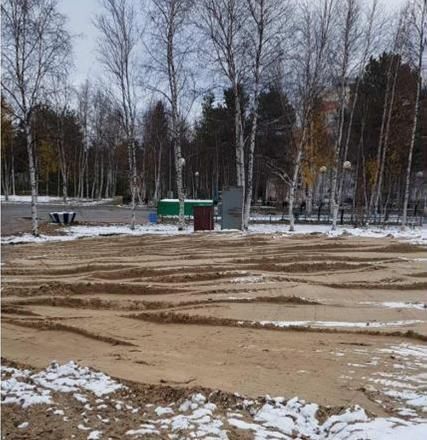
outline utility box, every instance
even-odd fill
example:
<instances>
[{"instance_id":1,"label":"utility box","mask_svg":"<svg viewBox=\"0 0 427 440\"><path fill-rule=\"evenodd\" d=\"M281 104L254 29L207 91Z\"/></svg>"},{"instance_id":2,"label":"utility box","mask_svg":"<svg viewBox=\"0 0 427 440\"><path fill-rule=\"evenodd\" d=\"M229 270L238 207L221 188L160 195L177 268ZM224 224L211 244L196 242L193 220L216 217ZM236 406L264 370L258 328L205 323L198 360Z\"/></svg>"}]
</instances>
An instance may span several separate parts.
<instances>
[{"instance_id":1,"label":"utility box","mask_svg":"<svg viewBox=\"0 0 427 440\"><path fill-rule=\"evenodd\" d=\"M214 210L213 206L193 206L194 224L194 231L199 231L214 230Z\"/></svg>"},{"instance_id":2,"label":"utility box","mask_svg":"<svg viewBox=\"0 0 427 440\"><path fill-rule=\"evenodd\" d=\"M243 187L230 187L222 191L221 228L224 229L242 229L242 220L243 198Z\"/></svg>"}]
</instances>

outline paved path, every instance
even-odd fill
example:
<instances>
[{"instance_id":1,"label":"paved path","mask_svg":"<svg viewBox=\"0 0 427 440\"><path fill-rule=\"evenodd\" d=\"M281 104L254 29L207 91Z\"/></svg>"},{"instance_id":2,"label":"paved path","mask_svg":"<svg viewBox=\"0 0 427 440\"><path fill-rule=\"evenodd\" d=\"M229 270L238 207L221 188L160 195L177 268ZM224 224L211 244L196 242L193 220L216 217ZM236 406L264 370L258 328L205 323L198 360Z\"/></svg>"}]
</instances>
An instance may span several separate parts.
<instances>
[{"instance_id":1,"label":"paved path","mask_svg":"<svg viewBox=\"0 0 427 440\"><path fill-rule=\"evenodd\" d=\"M38 205L38 216L41 223L49 221L49 212L56 211L73 211L77 212L76 221L110 223L126 223L130 222L131 212L129 208L110 205L82 206L78 206L58 204L52 204L44 203ZM4 236L18 233L31 231L31 212L30 203L21 203L1 203L1 231ZM145 207L136 208L136 217L137 223L148 221L148 213L155 211Z\"/></svg>"}]
</instances>

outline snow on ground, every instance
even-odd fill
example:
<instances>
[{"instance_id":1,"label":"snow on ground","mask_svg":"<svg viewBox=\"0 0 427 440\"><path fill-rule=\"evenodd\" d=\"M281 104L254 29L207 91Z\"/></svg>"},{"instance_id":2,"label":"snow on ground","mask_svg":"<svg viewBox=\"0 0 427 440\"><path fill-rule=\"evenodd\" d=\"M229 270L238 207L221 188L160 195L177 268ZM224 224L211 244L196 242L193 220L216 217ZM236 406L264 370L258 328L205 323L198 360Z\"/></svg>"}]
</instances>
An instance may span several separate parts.
<instances>
[{"instance_id":1,"label":"snow on ground","mask_svg":"<svg viewBox=\"0 0 427 440\"><path fill-rule=\"evenodd\" d=\"M369 380L374 386L379 387L383 396L391 400L395 410L401 415L417 418L417 411L427 416L427 347L425 346L402 343L398 345L393 345L387 348L379 349L379 352L387 354L393 359L393 373L375 372Z\"/></svg>"},{"instance_id":2,"label":"snow on ground","mask_svg":"<svg viewBox=\"0 0 427 440\"><path fill-rule=\"evenodd\" d=\"M344 235L348 235L367 238L378 238L391 237L417 244L422 244L427 245L427 226L403 230L398 227L374 227L356 228L349 226L338 226L336 231L332 231L330 225L316 225L306 224L296 225L294 233L289 231L288 225L282 224L255 224L250 226L250 233L271 234L279 235L312 234L320 233L332 237L336 237Z\"/></svg>"},{"instance_id":3,"label":"snow on ground","mask_svg":"<svg viewBox=\"0 0 427 440\"><path fill-rule=\"evenodd\" d=\"M74 205L80 205L85 206L103 204L111 203L113 199L109 198L105 199L69 198L67 200L67 204ZM5 200L5 196L1 194L0 199L2 203L31 203L31 196L21 195L9 195L8 201ZM64 204L62 197L46 196L37 196L37 203Z\"/></svg>"},{"instance_id":4,"label":"snow on ground","mask_svg":"<svg viewBox=\"0 0 427 440\"><path fill-rule=\"evenodd\" d=\"M226 408L220 408L204 394L195 393L178 402L167 402L162 405L145 404L144 409L131 404L132 391L102 373L81 367L72 362L62 365L53 362L48 368L37 373L3 366L1 370L2 379L1 392L3 405L15 404L27 408L32 405L53 405L47 410L69 422L64 410L54 408L59 392L75 397L76 390L91 398L92 406L84 401L78 400L85 410L75 423L78 430L87 431L87 438L93 440L104 438L103 431L109 428L109 420L103 413L108 399L110 411L114 403L114 424L123 423L124 438L135 439L146 437L180 439L192 438L203 439L228 439L230 428L235 428L237 432L260 440L308 438L312 440L354 440L358 439L383 440L398 440L402 439L423 440L427 438L427 388L427 350L425 346L403 343L378 350L384 355L393 355L398 363L395 374L376 372L368 379L374 391L378 390L380 397L392 403L393 410L400 417L370 417L359 405L348 408L337 414L331 414L321 422L316 416L320 406L295 397L287 401L282 397L272 398L268 396L257 400L252 400L236 395L236 404L229 403ZM28 421L17 426L19 430L28 428ZM123 391L118 401L115 397L115 390ZM418 374L412 373L416 365ZM420 374L420 368L426 370Z\"/></svg>"},{"instance_id":5,"label":"snow on ground","mask_svg":"<svg viewBox=\"0 0 427 440\"><path fill-rule=\"evenodd\" d=\"M1 373L2 378L1 387L2 404L17 404L25 408L32 405L44 403L48 404L52 403L52 392L73 393L75 399L81 401L85 401L84 396L76 391L84 391L94 393L97 397L112 393L122 388L122 385L114 381L110 378L102 373L93 371L88 368L78 366L74 361L63 365L53 362L47 369L35 374L28 370L22 370L1 366Z\"/></svg>"},{"instance_id":6,"label":"snow on ground","mask_svg":"<svg viewBox=\"0 0 427 440\"><path fill-rule=\"evenodd\" d=\"M248 232L234 231L220 231L218 224L216 227L216 232L235 234L239 236L247 234L270 234L278 237L299 234L314 234L318 233L333 237L337 237L343 235L349 235L359 237L380 238L389 237L393 237L403 241L415 244L419 244L427 246L427 227L410 229L403 231L399 228L395 227L383 228L362 228L340 227L335 231L331 231L330 226L326 225L296 225L296 232L289 232L289 226L282 224L251 224ZM34 237L30 234L25 234L18 236L10 236L2 237L2 244L39 243L51 241L65 241L87 237L92 237L116 235L125 235L140 236L149 234L164 235L172 235L193 234L193 225L188 225L180 232L177 225L169 224L145 224L143 225L137 225L133 231L128 225L88 226L77 226L63 227L60 231L64 235L41 235L38 237Z\"/></svg>"},{"instance_id":7,"label":"snow on ground","mask_svg":"<svg viewBox=\"0 0 427 440\"><path fill-rule=\"evenodd\" d=\"M169 235L188 234L193 231L187 228L179 232L177 226L171 225L157 224L159 225L137 225L133 231L129 226L125 225L93 226L75 226L63 227L60 231L67 235L42 235L35 237L29 233L17 236L2 237L2 244L40 243L47 242L68 241L82 238L91 237L119 235L125 235L140 236L149 234L156 235Z\"/></svg>"},{"instance_id":8,"label":"snow on ground","mask_svg":"<svg viewBox=\"0 0 427 440\"><path fill-rule=\"evenodd\" d=\"M423 310L427 310L427 302L425 303L413 302L382 302L378 303L374 302L361 302L360 304L374 305L374 306L387 308L398 309L410 309Z\"/></svg>"},{"instance_id":9,"label":"snow on ground","mask_svg":"<svg viewBox=\"0 0 427 440\"><path fill-rule=\"evenodd\" d=\"M240 283L249 283L247 284L256 283L261 283L265 280L263 275L258 275L242 274L242 276L237 277L230 279L230 282L239 284Z\"/></svg>"},{"instance_id":10,"label":"snow on ground","mask_svg":"<svg viewBox=\"0 0 427 440\"><path fill-rule=\"evenodd\" d=\"M414 325L425 321L417 320L409 320L393 321L383 322L373 321L357 322L335 321L269 321L265 321L253 322L253 324L259 323L264 326L266 325L270 325L281 328L290 327L318 327L355 328L381 328Z\"/></svg>"}]
</instances>

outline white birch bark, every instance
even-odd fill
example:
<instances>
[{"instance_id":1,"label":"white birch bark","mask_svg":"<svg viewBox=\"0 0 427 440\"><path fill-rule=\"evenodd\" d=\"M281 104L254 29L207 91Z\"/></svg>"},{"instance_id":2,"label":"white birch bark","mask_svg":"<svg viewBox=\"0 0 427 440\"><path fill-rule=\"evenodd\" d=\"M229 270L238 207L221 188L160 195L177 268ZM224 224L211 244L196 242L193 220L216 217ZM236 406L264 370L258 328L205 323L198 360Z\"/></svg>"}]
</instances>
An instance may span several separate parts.
<instances>
[{"instance_id":1,"label":"white birch bark","mask_svg":"<svg viewBox=\"0 0 427 440\"><path fill-rule=\"evenodd\" d=\"M125 134L128 153L128 170L129 186L131 194L131 221L130 228L134 230L136 221L137 172L136 153L136 111L137 97L136 74L136 54L138 38L137 23L137 15L132 3L128 0L103 0L104 12L96 17L95 23L102 37L99 42L98 52L100 56L100 60L114 80L117 91L116 96L120 107L123 130Z\"/></svg>"},{"instance_id":2,"label":"white birch bark","mask_svg":"<svg viewBox=\"0 0 427 440\"><path fill-rule=\"evenodd\" d=\"M422 84L422 75L423 55L426 47L427 25L427 0L418 0L416 4L414 4L412 14L412 25L414 28L416 37L418 37L416 42L417 68L418 77L416 94L414 106L414 111L412 127L411 140L408 153L408 160L406 172L402 219L402 228L407 227L407 215L410 192L410 185L412 165L413 154L417 129L417 125L419 116L420 100Z\"/></svg>"},{"instance_id":3,"label":"white birch bark","mask_svg":"<svg viewBox=\"0 0 427 440\"><path fill-rule=\"evenodd\" d=\"M55 0L4 0L1 5L2 19L2 75L1 79L2 91L10 104L15 117L22 125L24 129L31 188L31 205L32 233L38 236L37 199L37 175L31 122L34 109L50 91L50 85L47 76L67 68L70 58L70 37L65 28L65 17L58 12Z\"/></svg>"},{"instance_id":4,"label":"white birch bark","mask_svg":"<svg viewBox=\"0 0 427 440\"><path fill-rule=\"evenodd\" d=\"M37 205L37 191L36 172L34 156L33 151L33 147L32 130L29 122L25 124L24 128L26 140L26 144L28 159L29 170L31 191L31 206L32 228L32 234L36 236L38 235L38 228Z\"/></svg>"},{"instance_id":5,"label":"white birch bark","mask_svg":"<svg viewBox=\"0 0 427 440\"><path fill-rule=\"evenodd\" d=\"M343 174L342 161L342 145L344 130L346 102L347 79L351 60L351 56L357 39L353 36L355 28L358 24L358 17L359 13L357 0L346 0L345 5L346 9L345 20L343 25L342 48L340 74L339 78L340 86L339 105L338 132L336 138L334 164L332 171L331 200L332 202L332 230L336 230L338 213L340 202L338 195L338 175Z\"/></svg>"},{"instance_id":6,"label":"white birch bark","mask_svg":"<svg viewBox=\"0 0 427 440\"><path fill-rule=\"evenodd\" d=\"M378 0L374 0L371 7L368 17L366 34L365 35L363 55L360 61L357 79L354 91L353 100L349 118L342 159L343 164L347 159L351 136L353 126L353 122L358 100L360 86L366 62L371 52L372 47L373 33L375 30L375 25L378 12ZM339 176L339 180L337 198L338 205L341 204L344 180L344 171Z\"/></svg>"}]
</instances>

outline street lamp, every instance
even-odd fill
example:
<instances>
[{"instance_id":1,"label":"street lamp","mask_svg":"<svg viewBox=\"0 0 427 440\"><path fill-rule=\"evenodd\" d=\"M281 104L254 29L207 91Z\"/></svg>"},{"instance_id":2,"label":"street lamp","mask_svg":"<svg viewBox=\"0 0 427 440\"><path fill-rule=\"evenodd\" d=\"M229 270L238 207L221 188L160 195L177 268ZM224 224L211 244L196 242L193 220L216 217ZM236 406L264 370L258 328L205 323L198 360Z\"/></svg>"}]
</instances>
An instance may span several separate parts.
<instances>
[{"instance_id":1,"label":"street lamp","mask_svg":"<svg viewBox=\"0 0 427 440\"><path fill-rule=\"evenodd\" d=\"M343 224L344 216L344 204L343 200L345 201L347 181L347 174L344 172L350 172L352 168L352 165L350 161L344 161L343 164L343 168L344 174L342 177L342 187L339 191L338 198L337 204L338 202L338 208L339 210L339 206L342 202L341 213L341 224ZM344 200L343 198L343 193L344 194Z\"/></svg>"},{"instance_id":2,"label":"street lamp","mask_svg":"<svg viewBox=\"0 0 427 440\"><path fill-rule=\"evenodd\" d=\"M196 170L194 174L195 178L195 198L196 200L198 196L198 192L199 176L199 172L197 171Z\"/></svg>"},{"instance_id":3,"label":"street lamp","mask_svg":"<svg viewBox=\"0 0 427 440\"><path fill-rule=\"evenodd\" d=\"M416 201L414 212L414 217L416 217L418 208L418 206L420 203L420 196L422 195L423 179L424 175L423 171L418 171L415 175L416 179L415 184L415 197ZM425 200L424 202L424 209L425 207Z\"/></svg>"}]
</instances>

